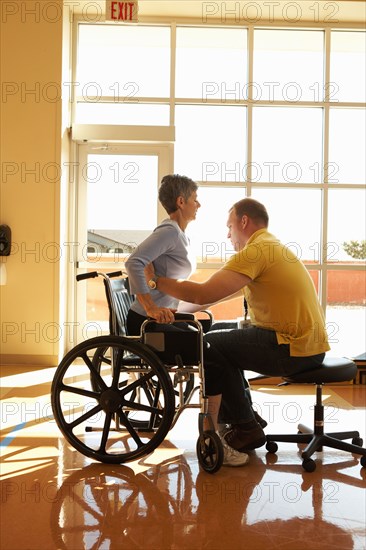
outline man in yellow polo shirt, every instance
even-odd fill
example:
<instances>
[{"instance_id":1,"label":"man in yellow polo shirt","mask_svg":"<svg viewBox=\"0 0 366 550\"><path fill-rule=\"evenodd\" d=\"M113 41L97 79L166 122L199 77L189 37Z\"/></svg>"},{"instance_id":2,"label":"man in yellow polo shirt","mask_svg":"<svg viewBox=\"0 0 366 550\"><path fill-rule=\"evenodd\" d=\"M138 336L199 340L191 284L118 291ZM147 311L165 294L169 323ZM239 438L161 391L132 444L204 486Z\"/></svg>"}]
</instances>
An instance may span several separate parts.
<instances>
[{"instance_id":1,"label":"man in yellow polo shirt","mask_svg":"<svg viewBox=\"0 0 366 550\"><path fill-rule=\"evenodd\" d=\"M209 410L216 430L220 406L225 415L225 421L230 423L231 429L224 435L225 441L230 447L243 453L261 446L266 442L262 427L256 421L243 377L243 370L248 370L272 376L290 375L294 373L315 368L321 364L329 348L324 317L312 279L301 261L284 245L268 231L268 214L264 205L249 197L234 204L228 213L228 236L236 252L223 267L203 283L168 279L155 274L153 281L160 291L185 301L197 304L212 304L232 296L239 292L243 293L248 303L251 325L247 328L207 333L205 337L204 357L206 393L209 398Z\"/></svg>"}]
</instances>

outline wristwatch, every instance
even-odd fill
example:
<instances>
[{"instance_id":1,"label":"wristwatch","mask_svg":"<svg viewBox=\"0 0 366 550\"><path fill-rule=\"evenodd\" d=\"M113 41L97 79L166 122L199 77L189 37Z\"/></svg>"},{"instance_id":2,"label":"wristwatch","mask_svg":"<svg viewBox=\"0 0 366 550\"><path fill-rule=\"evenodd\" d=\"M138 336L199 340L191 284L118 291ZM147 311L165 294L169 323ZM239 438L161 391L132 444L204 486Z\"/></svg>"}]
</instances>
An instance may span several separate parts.
<instances>
[{"instance_id":1,"label":"wristwatch","mask_svg":"<svg viewBox=\"0 0 366 550\"><path fill-rule=\"evenodd\" d=\"M148 284L149 288L152 289L152 290L157 288L157 281L158 277L154 276L149 280L147 284Z\"/></svg>"}]
</instances>

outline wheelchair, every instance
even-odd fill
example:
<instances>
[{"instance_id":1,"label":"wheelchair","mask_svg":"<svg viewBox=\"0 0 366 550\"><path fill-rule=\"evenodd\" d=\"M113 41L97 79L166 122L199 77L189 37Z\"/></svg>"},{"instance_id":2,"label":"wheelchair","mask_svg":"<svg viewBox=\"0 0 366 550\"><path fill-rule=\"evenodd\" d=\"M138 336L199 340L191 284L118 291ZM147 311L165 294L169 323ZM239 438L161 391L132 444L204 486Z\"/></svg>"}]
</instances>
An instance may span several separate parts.
<instances>
[{"instance_id":1,"label":"wheelchair","mask_svg":"<svg viewBox=\"0 0 366 550\"><path fill-rule=\"evenodd\" d=\"M220 438L215 431L208 410L208 402L205 392L203 360L203 326L191 314L178 314L172 331L161 330L156 322L147 320L143 323L140 336L127 336L124 329L127 312L133 300L121 271L105 274L96 271L76 276L78 281L98 277L103 278L109 310L109 322L110 334L89 339L77 345L67 353L58 366L52 382L51 395L52 410L58 427L70 445L86 456L100 462L119 464L139 459L151 453L160 445L185 408L199 408L198 422L199 432L196 448L199 464L207 473L214 473L221 468L223 461L223 447ZM195 390L199 391L199 403L190 403ZM199 385L193 388L195 375L198 375Z\"/></svg>"}]
</instances>

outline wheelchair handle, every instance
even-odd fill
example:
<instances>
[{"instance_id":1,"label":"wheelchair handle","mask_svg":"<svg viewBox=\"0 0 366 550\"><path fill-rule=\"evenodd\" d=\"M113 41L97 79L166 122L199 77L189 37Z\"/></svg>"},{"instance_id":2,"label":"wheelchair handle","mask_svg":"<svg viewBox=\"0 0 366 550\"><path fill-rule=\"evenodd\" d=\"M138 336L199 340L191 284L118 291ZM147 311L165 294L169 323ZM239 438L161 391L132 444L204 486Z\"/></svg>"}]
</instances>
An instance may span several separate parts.
<instances>
[{"instance_id":1,"label":"wheelchair handle","mask_svg":"<svg viewBox=\"0 0 366 550\"><path fill-rule=\"evenodd\" d=\"M79 274L76 276L76 280L79 281L87 279L92 278L98 277L98 273L95 271L93 272L91 272L83 274Z\"/></svg>"},{"instance_id":2,"label":"wheelchair handle","mask_svg":"<svg viewBox=\"0 0 366 550\"><path fill-rule=\"evenodd\" d=\"M123 271L118 271L105 274L104 273L100 273L96 271L95 271L83 274L79 274L76 276L76 280L79 281L92 278L97 278L95 277L101 276L105 278L109 278L118 277L123 275Z\"/></svg>"},{"instance_id":3,"label":"wheelchair handle","mask_svg":"<svg viewBox=\"0 0 366 550\"><path fill-rule=\"evenodd\" d=\"M115 272L107 273L107 275L109 278L118 277L123 275L123 272L121 271L117 271Z\"/></svg>"}]
</instances>

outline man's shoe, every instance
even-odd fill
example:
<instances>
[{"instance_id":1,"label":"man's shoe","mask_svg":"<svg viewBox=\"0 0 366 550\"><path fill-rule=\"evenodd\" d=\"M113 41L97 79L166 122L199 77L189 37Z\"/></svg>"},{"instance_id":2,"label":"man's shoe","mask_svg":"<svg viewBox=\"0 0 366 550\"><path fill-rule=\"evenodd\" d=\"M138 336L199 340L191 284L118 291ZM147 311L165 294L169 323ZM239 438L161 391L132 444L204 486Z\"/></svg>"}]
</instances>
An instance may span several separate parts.
<instances>
[{"instance_id":1,"label":"man's shoe","mask_svg":"<svg viewBox=\"0 0 366 550\"><path fill-rule=\"evenodd\" d=\"M242 453L255 449L262 446L266 443L266 437L260 425L256 422L256 426L249 429L244 429L239 425L233 426L231 430L226 433L224 437L227 444L234 449Z\"/></svg>"},{"instance_id":2,"label":"man's shoe","mask_svg":"<svg viewBox=\"0 0 366 550\"><path fill-rule=\"evenodd\" d=\"M242 466L248 463L249 459L248 455L233 448L228 445L225 439L221 439L224 453L223 466L229 466L233 467Z\"/></svg>"},{"instance_id":3,"label":"man's shoe","mask_svg":"<svg viewBox=\"0 0 366 550\"><path fill-rule=\"evenodd\" d=\"M254 409L253 411L255 419L259 425L263 428L264 428L268 425L267 421L260 416Z\"/></svg>"},{"instance_id":4,"label":"man's shoe","mask_svg":"<svg viewBox=\"0 0 366 550\"><path fill-rule=\"evenodd\" d=\"M256 421L262 428L265 428L268 424L266 420L261 417L258 413L258 412L253 409L253 413ZM230 424L220 423L219 425L219 429L218 429L220 436L223 436L230 428L231 430L231 426Z\"/></svg>"}]
</instances>

